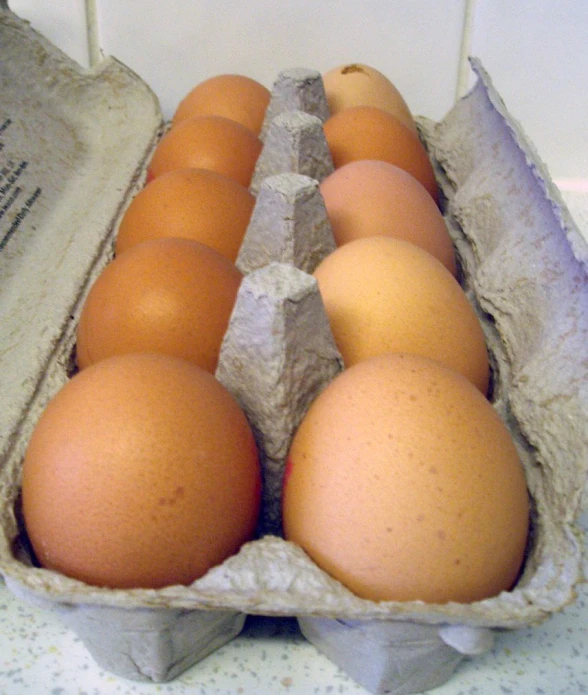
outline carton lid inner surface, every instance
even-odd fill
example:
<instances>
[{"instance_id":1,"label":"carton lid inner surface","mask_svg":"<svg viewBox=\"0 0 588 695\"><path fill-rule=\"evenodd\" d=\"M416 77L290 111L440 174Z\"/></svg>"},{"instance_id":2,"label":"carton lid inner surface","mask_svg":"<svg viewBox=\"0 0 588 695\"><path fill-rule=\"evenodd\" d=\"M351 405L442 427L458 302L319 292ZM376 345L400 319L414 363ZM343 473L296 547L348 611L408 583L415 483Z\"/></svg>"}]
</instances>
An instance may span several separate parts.
<instances>
[{"instance_id":1,"label":"carton lid inner surface","mask_svg":"<svg viewBox=\"0 0 588 695\"><path fill-rule=\"evenodd\" d=\"M13 15L4 5L0 9L0 42L3 54L11 58L0 62L0 300L0 352L4 364L0 374L0 459L10 446L11 437L35 393L39 379L72 314L90 269L102 255L106 230L111 227L127 191L133 183L161 125L161 116L155 96L139 78L115 60L106 59L96 72L86 72Z\"/></svg>"}]
</instances>

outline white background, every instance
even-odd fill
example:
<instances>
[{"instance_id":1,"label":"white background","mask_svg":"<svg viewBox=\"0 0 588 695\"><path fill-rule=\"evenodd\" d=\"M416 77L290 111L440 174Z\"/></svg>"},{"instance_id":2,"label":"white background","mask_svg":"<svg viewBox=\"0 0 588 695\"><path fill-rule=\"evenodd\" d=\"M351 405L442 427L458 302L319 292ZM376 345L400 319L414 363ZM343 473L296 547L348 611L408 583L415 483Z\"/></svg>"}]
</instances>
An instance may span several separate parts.
<instances>
[{"instance_id":1,"label":"white background","mask_svg":"<svg viewBox=\"0 0 588 695\"><path fill-rule=\"evenodd\" d=\"M413 112L439 121L471 78L467 64L468 53L481 58L512 115L521 122L555 179L588 179L588 48L588 3L584 0L470 0L168 0L62 0L50 3L33 0L9 0L10 7L80 63L87 66L106 54L112 54L140 74L157 94L168 117L184 94L202 79L225 71L250 75L270 88L279 70L301 66L323 71L346 62L365 62L383 71L402 92Z\"/></svg>"}]
</instances>

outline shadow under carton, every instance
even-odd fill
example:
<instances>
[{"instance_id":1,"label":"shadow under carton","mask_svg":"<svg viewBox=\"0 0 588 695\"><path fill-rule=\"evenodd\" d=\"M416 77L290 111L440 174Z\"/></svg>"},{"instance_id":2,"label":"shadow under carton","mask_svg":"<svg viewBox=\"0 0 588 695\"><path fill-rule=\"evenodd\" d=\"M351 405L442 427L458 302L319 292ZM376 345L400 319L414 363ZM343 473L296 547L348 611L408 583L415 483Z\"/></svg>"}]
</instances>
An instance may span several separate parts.
<instances>
[{"instance_id":1,"label":"shadow under carton","mask_svg":"<svg viewBox=\"0 0 588 695\"><path fill-rule=\"evenodd\" d=\"M1 153L3 167L28 162L18 175L21 189L38 193L16 230L9 215L0 220L0 289L2 320L0 384L0 570L13 593L60 613L103 667L129 679L167 681L239 633L246 614L297 617L307 638L372 693L412 693L445 682L465 654L478 655L492 646L492 628L514 629L538 623L573 600L575 584L580 580L581 542L575 521L581 505L588 461L585 345L588 340L587 246L535 151L509 114L478 60L471 60L479 81L440 123L417 119L443 194L443 210L463 267L463 286L482 320L494 368L493 404L511 430L523 459L533 506L531 540L523 574L514 590L473 604L377 603L360 599L319 569L301 549L279 537L279 490L286 452L294 429L314 396L342 367L308 263L318 260L299 250L300 243L283 244L260 268L248 269L225 340L217 375L242 403L260 441L265 480L264 535L189 586L127 590L100 589L32 565L16 512L22 459L30 434L45 404L69 377L77 316L89 287L110 257L117 221L144 178L145 165L163 127L157 100L139 78L115 60L107 59L94 74L82 71L14 16L0 2L0 41L12 58L0 67L3 100L0 111L5 146ZM320 161L320 170L275 171L270 150L264 150L264 176L256 179L259 201L285 195L284 213L255 219L254 235L281 234L292 242L307 229L319 230L319 258L332 247L317 186L330 164ZM296 70L296 89L312 89L312 100L283 98L281 76L275 81L271 123L265 125L266 145L277 140L270 127L276 118L284 138L291 138L300 123L320 139L321 116L302 119L296 105L317 102L317 72ZM238 373L233 364L236 354L248 367ZM298 146L290 139L276 157ZM247 349L249 337L255 336L259 349ZM258 240L250 237L244 247L254 249ZM292 71L287 71L287 89L292 89ZM278 114L275 103L287 104Z\"/></svg>"}]
</instances>

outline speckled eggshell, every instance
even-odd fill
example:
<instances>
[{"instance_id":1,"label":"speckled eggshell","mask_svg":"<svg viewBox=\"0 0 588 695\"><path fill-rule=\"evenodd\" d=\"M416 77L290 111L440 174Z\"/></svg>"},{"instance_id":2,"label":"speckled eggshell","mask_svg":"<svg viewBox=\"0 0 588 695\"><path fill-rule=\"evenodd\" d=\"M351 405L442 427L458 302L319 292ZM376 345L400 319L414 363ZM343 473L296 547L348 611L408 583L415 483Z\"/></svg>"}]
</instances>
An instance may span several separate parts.
<instances>
[{"instance_id":1,"label":"speckled eggshell","mask_svg":"<svg viewBox=\"0 0 588 695\"><path fill-rule=\"evenodd\" d=\"M116 255L147 239L175 237L191 239L212 247L234 262L236 258L252 214L255 198L246 187L229 177L214 171L203 169L185 168L171 171L156 178L139 191L125 211L117 231L115 249Z\"/></svg>"},{"instance_id":2,"label":"speckled eggshell","mask_svg":"<svg viewBox=\"0 0 588 695\"><path fill-rule=\"evenodd\" d=\"M375 160L359 160L340 167L321 182L320 188L337 246L358 238L379 235L400 238L420 246L439 259L453 275L457 275L456 256L452 240L441 212L426 190L416 179L401 168L387 162Z\"/></svg>"},{"instance_id":3,"label":"speckled eggshell","mask_svg":"<svg viewBox=\"0 0 588 695\"><path fill-rule=\"evenodd\" d=\"M257 135L260 133L266 110L270 100L270 91L263 85L257 81L245 75L235 74L223 74L212 76L197 84L180 102L173 116L172 127L189 118L198 115L219 115L235 121L248 128Z\"/></svg>"},{"instance_id":4,"label":"speckled eggshell","mask_svg":"<svg viewBox=\"0 0 588 695\"><path fill-rule=\"evenodd\" d=\"M368 159L386 161L400 167L416 178L428 191L437 203L439 199L439 192L432 165L418 135L393 115L379 108L367 106L356 106L336 113L325 122L324 129L326 138L335 169L353 161Z\"/></svg>"},{"instance_id":5,"label":"speckled eggshell","mask_svg":"<svg viewBox=\"0 0 588 695\"><path fill-rule=\"evenodd\" d=\"M513 586L523 562L528 530L529 504L524 472L511 436L491 405L467 379L435 361L409 354L387 354L363 362L341 373L314 401L295 435L290 451L283 498L283 519L286 538L299 544L317 564L358 595L376 601L472 602L493 596Z\"/></svg>"},{"instance_id":6,"label":"speckled eggshell","mask_svg":"<svg viewBox=\"0 0 588 695\"><path fill-rule=\"evenodd\" d=\"M483 392L487 392L489 380L489 363L483 330L473 308L456 279L435 257L412 243L391 237L376 236L358 239L341 246L322 261L314 272L337 345L347 366L384 352L414 352L440 361L462 373Z\"/></svg>"},{"instance_id":7,"label":"speckled eggshell","mask_svg":"<svg viewBox=\"0 0 588 695\"><path fill-rule=\"evenodd\" d=\"M192 361L211 372L216 369L220 348L242 279L242 274L231 261L215 249L196 241L172 237L146 240L128 249L112 261L96 279L83 305L77 330L76 358L80 370L107 357L134 352L159 352Z\"/></svg>"},{"instance_id":8,"label":"speckled eggshell","mask_svg":"<svg viewBox=\"0 0 588 695\"><path fill-rule=\"evenodd\" d=\"M233 396L211 374L189 361L159 354L130 354L105 359L78 373L57 393L40 417L26 452L23 468L23 510L27 531L40 565L93 585L115 588L158 588L175 584L189 584L236 551L253 536L259 510L261 481L256 444L246 418Z\"/></svg>"},{"instance_id":9,"label":"speckled eggshell","mask_svg":"<svg viewBox=\"0 0 588 695\"><path fill-rule=\"evenodd\" d=\"M331 69L323 74L323 81L328 104L332 114L356 106L371 106L383 109L400 119L408 127L416 133L416 124L410 109L402 94L389 78L373 67L362 63L348 63Z\"/></svg>"},{"instance_id":10,"label":"speckled eggshell","mask_svg":"<svg viewBox=\"0 0 588 695\"><path fill-rule=\"evenodd\" d=\"M149 180L174 169L190 167L209 169L227 175L245 186L249 186L258 156L262 148L262 143L258 136L247 127L223 116L213 115L201 115L192 117L180 122L163 136L154 152L148 168L148 176Z\"/></svg>"}]
</instances>

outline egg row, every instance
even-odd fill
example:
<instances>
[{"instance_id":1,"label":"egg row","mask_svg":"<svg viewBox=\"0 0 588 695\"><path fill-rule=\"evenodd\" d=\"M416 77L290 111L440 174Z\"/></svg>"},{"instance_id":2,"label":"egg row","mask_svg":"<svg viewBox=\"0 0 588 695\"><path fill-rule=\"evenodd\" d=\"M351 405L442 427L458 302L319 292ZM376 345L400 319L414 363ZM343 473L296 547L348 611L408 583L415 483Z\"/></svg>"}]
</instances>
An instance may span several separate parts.
<instances>
[{"instance_id":1,"label":"egg row","mask_svg":"<svg viewBox=\"0 0 588 695\"><path fill-rule=\"evenodd\" d=\"M345 369L315 400L293 439L284 487L284 530L316 563L359 595L377 600L473 601L512 587L524 560L529 512L524 474L508 432L486 398L490 372L484 337L478 318L457 281L458 266L440 210L434 173L405 102L390 82L368 66L354 65L325 74L323 80L331 114L322 128L335 170L316 185L337 247L311 270ZM92 287L82 311L77 334L77 360L80 371L46 409L25 458L23 489L24 519L40 564L99 585L129 587L189 583L251 539L262 499L257 445L242 410L212 374L244 278L237 261L256 209L256 198L249 188L263 147L261 136L271 94L246 77L224 76L199 85L182 103L150 161L147 186L134 198L120 223L113 260ZM72 405L89 401L76 445L69 432L71 456L52 466L63 443L55 434ZM341 80L367 79L382 102L356 89L336 89ZM195 450L200 460L219 464L194 478L191 468ZM71 516L60 514L55 500L77 498ZM110 461L109 486L95 485L105 460ZM82 510L91 534L74 520L76 508ZM73 550L76 566L59 554L56 548ZM83 544L93 548L91 559L76 550ZM216 98L223 102L216 113L209 113ZM226 95L237 94L230 111ZM132 540L141 534L141 549Z\"/></svg>"}]
</instances>

